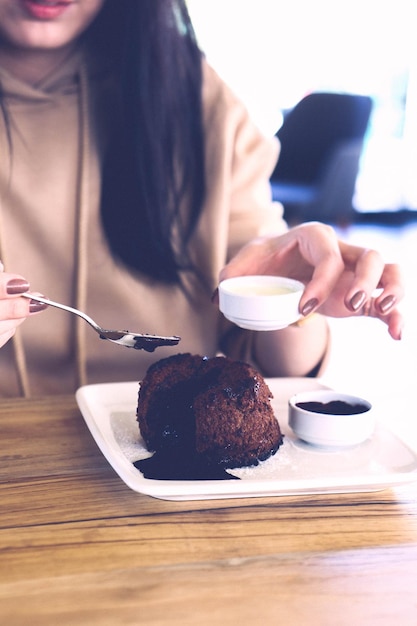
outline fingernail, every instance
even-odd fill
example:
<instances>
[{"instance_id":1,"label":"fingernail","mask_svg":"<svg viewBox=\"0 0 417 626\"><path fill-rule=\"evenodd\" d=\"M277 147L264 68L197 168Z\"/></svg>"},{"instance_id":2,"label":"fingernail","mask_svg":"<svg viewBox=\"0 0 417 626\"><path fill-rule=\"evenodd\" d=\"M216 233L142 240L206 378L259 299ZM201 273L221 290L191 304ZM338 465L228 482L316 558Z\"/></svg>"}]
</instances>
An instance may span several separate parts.
<instances>
[{"instance_id":1,"label":"fingernail","mask_svg":"<svg viewBox=\"0 0 417 626\"><path fill-rule=\"evenodd\" d=\"M396 298L392 295L388 296L382 300L379 304L379 308L382 313L385 313L389 311L393 306L396 301Z\"/></svg>"},{"instance_id":2,"label":"fingernail","mask_svg":"<svg viewBox=\"0 0 417 626\"><path fill-rule=\"evenodd\" d=\"M366 293L363 291L357 291L359 292L355 293L348 304L349 308L353 311L355 311L359 310L364 303L366 299Z\"/></svg>"},{"instance_id":3,"label":"fingernail","mask_svg":"<svg viewBox=\"0 0 417 626\"><path fill-rule=\"evenodd\" d=\"M43 303L33 300L31 300L29 305L29 309L30 313L35 313L46 309L48 306L47 304Z\"/></svg>"},{"instance_id":4,"label":"fingernail","mask_svg":"<svg viewBox=\"0 0 417 626\"><path fill-rule=\"evenodd\" d=\"M307 301L303 307L301 312L303 316L306 316L310 314L318 305L318 300L317 298L313 298L308 301Z\"/></svg>"},{"instance_id":5,"label":"fingernail","mask_svg":"<svg viewBox=\"0 0 417 626\"><path fill-rule=\"evenodd\" d=\"M15 295L24 293L28 291L30 287L29 283L26 280L18 278L9 280L6 287L7 294L11 295Z\"/></svg>"}]
</instances>

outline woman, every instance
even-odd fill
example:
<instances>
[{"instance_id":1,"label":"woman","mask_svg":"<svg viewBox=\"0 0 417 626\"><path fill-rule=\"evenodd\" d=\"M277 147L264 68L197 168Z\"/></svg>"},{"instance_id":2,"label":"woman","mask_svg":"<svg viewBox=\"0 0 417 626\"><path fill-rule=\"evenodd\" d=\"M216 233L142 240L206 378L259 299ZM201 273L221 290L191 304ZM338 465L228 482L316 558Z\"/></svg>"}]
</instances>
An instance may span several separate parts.
<instances>
[{"instance_id":1,"label":"woman","mask_svg":"<svg viewBox=\"0 0 417 626\"><path fill-rule=\"evenodd\" d=\"M329 347L326 317L368 314L383 319L394 339L401 337L402 318L396 306L403 293L397 266L384 264L378 253L338 242L332 229L322 224L307 224L287 231L280 206L270 202L268 179L279 152L274 141L262 137L239 102L202 58L183 0L62 0L59 4L43 0L0 0L0 77L2 114L0 134L0 259L0 396L72 392L79 384L141 378L152 361L173 353L173 348L162 348L152 355L100 342L83 321L54 309L39 313L43 307L19 296L31 289L86 311L105 327L121 327L140 332L181 336L180 351L212 355L220 350L233 357L252 361L266 376L317 374ZM299 278L307 285L299 307L306 322L280 331L253 333L226 323L210 300L220 277L267 272ZM380 287L379 297L371 298L376 287Z\"/></svg>"}]
</instances>

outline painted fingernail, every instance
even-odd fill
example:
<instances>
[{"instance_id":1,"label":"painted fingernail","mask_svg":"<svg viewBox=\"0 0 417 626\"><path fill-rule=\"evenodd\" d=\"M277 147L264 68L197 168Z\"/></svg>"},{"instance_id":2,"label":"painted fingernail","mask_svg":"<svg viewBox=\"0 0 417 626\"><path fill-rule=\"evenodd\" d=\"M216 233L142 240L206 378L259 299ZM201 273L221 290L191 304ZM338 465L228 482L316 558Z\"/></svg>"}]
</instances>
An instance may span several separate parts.
<instances>
[{"instance_id":1,"label":"painted fingernail","mask_svg":"<svg viewBox=\"0 0 417 626\"><path fill-rule=\"evenodd\" d=\"M396 301L396 298L392 295L384 298L379 304L379 308L382 313L386 313L392 308Z\"/></svg>"},{"instance_id":2,"label":"painted fingernail","mask_svg":"<svg viewBox=\"0 0 417 626\"><path fill-rule=\"evenodd\" d=\"M318 305L318 300L317 298L313 298L306 302L301 311L302 315L305 316L309 315Z\"/></svg>"},{"instance_id":3,"label":"painted fingernail","mask_svg":"<svg viewBox=\"0 0 417 626\"><path fill-rule=\"evenodd\" d=\"M363 305L366 299L366 293L363 291L357 291L359 292L355 293L348 304L349 308L353 311L356 311L360 309Z\"/></svg>"},{"instance_id":4,"label":"painted fingernail","mask_svg":"<svg viewBox=\"0 0 417 626\"><path fill-rule=\"evenodd\" d=\"M30 313L35 313L46 309L48 306L47 304L43 303L33 300L31 300L29 305L29 309Z\"/></svg>"},{"instance_id":5,"label":"painted fingernail","mask_svg":"<svg viewBox=\"0 0 417 626\"><path fill-rule=\"evenodd\" d=\"M15 295L24 293L28 291L30 287L29 283L26 280L18 278L9 280L6 287L7 294L11 295Z\"/></svg>"}]
</instances>

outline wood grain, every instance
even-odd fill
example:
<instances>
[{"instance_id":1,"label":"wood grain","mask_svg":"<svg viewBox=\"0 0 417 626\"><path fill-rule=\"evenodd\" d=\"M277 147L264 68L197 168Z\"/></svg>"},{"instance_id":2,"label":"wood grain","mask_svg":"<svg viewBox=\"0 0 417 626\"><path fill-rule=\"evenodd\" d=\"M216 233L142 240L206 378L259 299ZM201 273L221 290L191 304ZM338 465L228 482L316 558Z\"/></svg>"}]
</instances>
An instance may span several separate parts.
<instances>
[{"instance_id":1,"label":"wood grain","mask_svg":"<svg viewBox=\"0 0 417 626\"><path fill-rule=\"evenodd\" d=\"M415 482L397 489L371 493L167 503L129 490L105 461L87 429L72 397L31 400L0 401L0 623L15 626L102 624L168 624L185 626L189 624L270 624L319 625L370 624L415 626L417 619L417 491Z\"/></svg>"}]
</instances>

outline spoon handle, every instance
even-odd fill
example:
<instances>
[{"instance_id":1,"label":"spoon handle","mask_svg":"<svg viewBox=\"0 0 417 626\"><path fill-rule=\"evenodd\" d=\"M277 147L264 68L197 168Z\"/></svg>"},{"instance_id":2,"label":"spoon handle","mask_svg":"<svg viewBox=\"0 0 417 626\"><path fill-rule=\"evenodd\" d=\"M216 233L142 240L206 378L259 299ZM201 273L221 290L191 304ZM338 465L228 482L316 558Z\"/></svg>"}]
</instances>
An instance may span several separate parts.
<instances>
[{"instance_id":1,"label":"spoon handle","mask_svg":"<svg viewBox=\"0 0 417 626\"><path fill-rule=\"evenodd\" d=\"M35 301L63 310L76 315L80 317L86 321L95 331L99 333L103 330L101 328L93 319L83 312L79 310L64 304L56 302L42 296L36 295L29 292L24 292L26 293L21 294L22 296Z\"/></svg>"}]
</instances>

